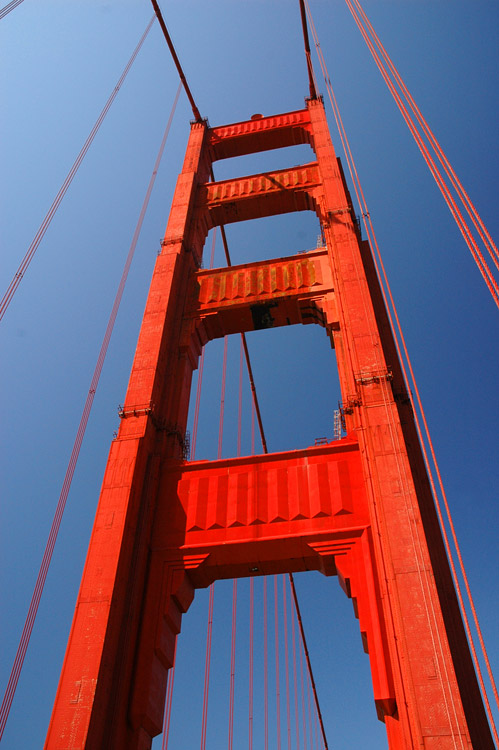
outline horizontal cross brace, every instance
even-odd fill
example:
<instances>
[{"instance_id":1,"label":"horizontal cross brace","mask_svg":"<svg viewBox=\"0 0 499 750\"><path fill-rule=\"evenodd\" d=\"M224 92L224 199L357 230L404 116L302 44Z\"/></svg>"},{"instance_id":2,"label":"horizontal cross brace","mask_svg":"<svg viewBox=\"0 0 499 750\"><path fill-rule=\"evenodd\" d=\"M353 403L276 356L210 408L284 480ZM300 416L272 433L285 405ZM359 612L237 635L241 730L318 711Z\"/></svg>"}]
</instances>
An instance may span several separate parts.
<instances>
[{"instance_id":1,"label":"horizontal cross brace","mask_svg":"<svg viewBox=\"0 0 499 750\"><path fill-rule=\"evenodd\" d=\"M309 252L284 258L212 270L198 271L192 275L185 318L184 345L188 347L193 328L197 328L202 343L228 334L295 324L319 323L331 329L337 325L337 319L329 258L325 247Z\"/></svg>"},{"instance_id":2,"label":"horizontal cross brace","mask_svg":"<svg viewBox=\"0 0 499 750\"><path fill-rule=\"evenodd\" d=\"M214 128L209 130L208 140L210 152L213 161L278 148L307 143L311 144L311 127L309 111L307 109L266 117L257 114L250 120Z\"/></svg>"},{"instance_id":3,"label":"horizontal cross brace","mask_svg":"<svg viewBox=\"0 0 499 750\"><path fill-rule=\"evenodd\" d=\"M206 213L208 227L267 216L303 210L315 210L313 195L320 185L320 179L317 162L313 162L293 168L236 178L218 182L206 183L198 188L197 199L197 209Z\"/></svg>"},{"instance_id":4,"label":"horizontal cross brace","mask_svg":"<svg viewBox=\"0 0 499 750\"><path fill-rule=\"evenodd\" d=\"M154 547L171 547L216 542L230 543L271 538L298 536L312 532L337 531L342 533L346 529L365 527L369 524L357 442L349 438L327 444L289 452L230 459L177 464L164 474L160 495L169 498L164 505L166 515L157 519Z\"/></svg>"}]
</instances>

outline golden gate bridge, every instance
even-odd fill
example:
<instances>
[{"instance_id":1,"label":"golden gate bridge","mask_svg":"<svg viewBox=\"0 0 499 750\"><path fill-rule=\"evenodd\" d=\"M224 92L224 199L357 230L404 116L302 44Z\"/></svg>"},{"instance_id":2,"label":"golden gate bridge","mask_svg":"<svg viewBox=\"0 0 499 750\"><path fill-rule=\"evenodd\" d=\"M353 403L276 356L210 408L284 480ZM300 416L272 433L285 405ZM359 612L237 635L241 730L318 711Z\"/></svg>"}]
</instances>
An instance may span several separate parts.
<instances>
[{"instance_id":1,"label":"golden gate bridge","mask_svg":"<svg viewBox=\"0 0 499 750\"><path fill-rule=\"evenodd\" d=\"M314 379L316 383L318 376L319 378L318 371L321 368L316 366L313 370L313 375L311 376L309 373L309 377L314 377ZM90 305L85 306L85 315L90 315L92 314ZM55 407L53 410L53 417L56 421L56 424L58 419L57 410ZM84 343L82 340L78 341L78 347L83 346L84 348ZM283 253L273 253L273 252L269 254L271 258L272 256L281 254ZM430 284L434 283L434 279L432 280L428 280L427 278L426 282ZM25 282L23 283L27 283L29 276L27 276ZM229 120L235 118L231 117L233 118L226 118L228 122ZM282 409L281 412L280 417L283 413ZM269 110L269 112L275 110L271 109L273 110ZM311 241L309 244L313 244ZM418 288L418 293L420 293L419 290ZM281 108L284 109L286 108ZM304 248L299 248L302 249Z\"/></svg>"}]
</instances>

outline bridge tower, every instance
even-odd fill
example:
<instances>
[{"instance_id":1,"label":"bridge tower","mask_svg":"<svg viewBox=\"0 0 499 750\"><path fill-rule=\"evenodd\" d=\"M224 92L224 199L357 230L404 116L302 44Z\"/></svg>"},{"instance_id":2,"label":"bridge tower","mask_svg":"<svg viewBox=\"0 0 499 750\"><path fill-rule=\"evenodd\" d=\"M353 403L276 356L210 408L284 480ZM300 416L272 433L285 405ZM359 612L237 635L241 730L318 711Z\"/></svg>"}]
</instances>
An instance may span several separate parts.
<instances>
[{"instance_id":1,"label":"bridge tower","mask_svg":"<svg viewBox=\"0 0 499 750\"><path fill-rule=\"evenodd\" d=\"M176 639L195 591L217 579L311 570L337 576L346 594L353 599L371 671L377 717L385 723L390 750L470 748L492 750L493 745L474 672L395 345L367 243L361 240L341 167L332 146L322 101L312 96L303 110L212 128L205 122L193 123L161 251L155 267L117 437L112 443L46 745L47 750L146 750L162 728L167 675L173 659ZM327 444L289 452L213 461L184 461L185 434L192 374L204 344L226 334L300 323L322 325L336 351L347 437ZM203 246L210 227L300 210L313 210L321 221L326 246L297 256L212 270L200 270ZM218 160L297 144L310 144L315 160L298 167L210 183L211 164Z\"/></svg>"}]
</instances>

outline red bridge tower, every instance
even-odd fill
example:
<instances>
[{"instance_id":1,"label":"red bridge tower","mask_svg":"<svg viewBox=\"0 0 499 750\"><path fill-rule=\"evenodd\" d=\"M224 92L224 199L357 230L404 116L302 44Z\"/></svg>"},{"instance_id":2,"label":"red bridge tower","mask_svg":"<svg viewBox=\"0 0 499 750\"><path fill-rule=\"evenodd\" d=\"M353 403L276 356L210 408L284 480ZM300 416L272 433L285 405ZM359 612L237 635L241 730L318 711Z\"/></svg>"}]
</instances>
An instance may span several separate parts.
<instances>
[{"instance_id":1,"label":"red bridge tower","mask_svg":"<svg viewBox=\"0 0 499 750\"><path fill-rule=\"evenodd\" d=\"M118 434L111 448L46 746L50 750L145 750L162 730L166 682L182 620L196 590L217 579L309 570L337 575L344 590L354 600L365 647L369 654L376 710L386 727L390 750L471 748L494 749L473 668L402 374L368 245L360 239L346 185L330 139L322 101L312 98L302 110L211 129L206 122L193 124L162 247L154 272ZM183 452L192 374L204 343L226 334L299 323L323 325L336 351L348 437L327 445L289 452L215 461L185 462ZM299 210L315 210L323 228L326 246L311 252L277 260L206 271L199 269L207 230L217 225ZM209 182L211 164L216 160L303 143L311 145L316 160L299 167L219 182Z\"/></svg>"}]
</instances>

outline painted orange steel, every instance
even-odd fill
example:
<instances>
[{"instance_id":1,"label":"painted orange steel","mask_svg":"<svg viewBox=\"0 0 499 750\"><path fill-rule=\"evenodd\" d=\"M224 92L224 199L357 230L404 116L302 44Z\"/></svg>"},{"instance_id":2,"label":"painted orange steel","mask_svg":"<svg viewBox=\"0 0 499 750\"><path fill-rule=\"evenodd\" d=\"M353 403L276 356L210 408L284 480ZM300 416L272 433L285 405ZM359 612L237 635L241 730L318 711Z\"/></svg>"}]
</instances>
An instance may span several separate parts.
<instances>
[{"instance_id":1,"label":"painted orange steel","mask_svg":"<svg viewBox=\"0 0 499 750\"><path fill-rule=\"evenodd\" d=\"M385 723L390 750L470 748L492 750L493 745L475 677L401 371L367 244L361 241L340 166L333 151L321 100L309 100L304 110L211 129L202 121L193 124L163 243L152 280L117 439L112 444L46 746L48 750L146 749L161 731L167 677L182 619L197 589L217 579L314 569L337 577L354 604L371 666L376 711ZM185 462L183 453L191 380L202 346L209 340L232 332L311 322L324 326L336 350L348 438L327 445L286 453L208 462ZM328 247L293 257L209 271L198 270L206 234L216 224L305 209L317 212ZM211 161L297 143L310 143L317 160L301 167L210 184Z\"/></svg>"}]
</instances>

